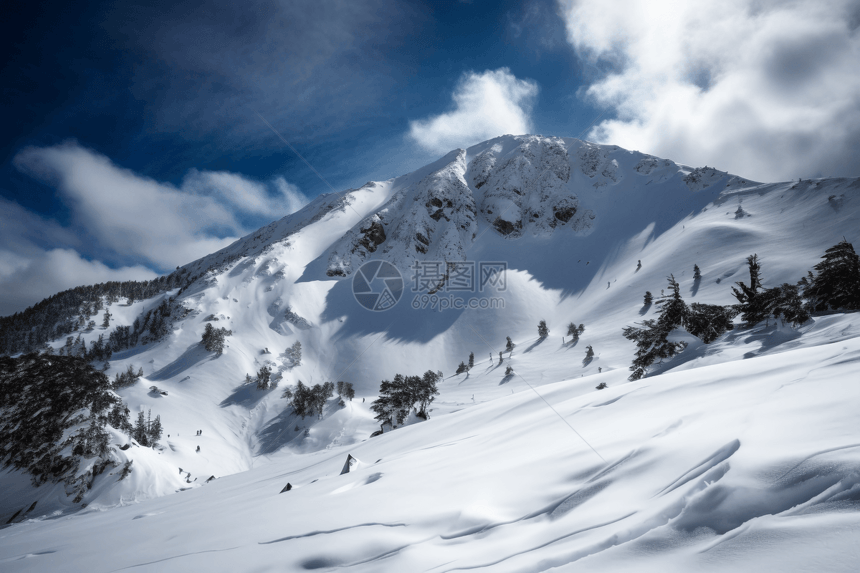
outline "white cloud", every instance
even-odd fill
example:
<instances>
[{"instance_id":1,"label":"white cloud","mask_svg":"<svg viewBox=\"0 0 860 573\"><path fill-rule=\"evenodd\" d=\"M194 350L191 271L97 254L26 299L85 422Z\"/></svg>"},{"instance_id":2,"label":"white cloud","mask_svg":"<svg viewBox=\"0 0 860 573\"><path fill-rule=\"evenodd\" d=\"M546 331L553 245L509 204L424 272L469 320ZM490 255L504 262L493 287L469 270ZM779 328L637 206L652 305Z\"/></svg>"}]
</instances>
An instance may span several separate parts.
<instances>
[{"instance_id":1,"label":"white cloud","mask_svg":"<svg viewBox=\"0 0 860 573\"><path fill-rule=\"evenodd\" d=\"M0 288L4 292L0 304L0 316L12 314L56 293L81 285L122 280L148 280L156 277L157 273L141 265L128 266L114 269L108 267L101 262L84 260L75 250L58 248L47 250L37 250L26 257L0 248Z\"/></svg>"},{"instance_id":2,"label":"white cloud","mask_svg":"<svg viewBox=\"0 0 860 573\"><path fill-rule=\"evenodd\" d=\"M145 280L157 276L156 270L168 270L216 251L259 226L292 213L304 206L308 201L296 187L279 177L267 183L257 182L229 172L190 171L179 187L146 178L116 166L107 158L72 142L52 147L23 149L12 161L18 169L55 187L71 212L71 224L67 227L38 216L12 202L0 198L0 291L3 295L0 305L0 316L21 310L52 294L75 286L114 280ZM115 263L113 269L102 261Z\"/></svg>"},{"instance_id":3,"label":"white cloud","mask_svg":"<svg viewBox=\"0 0 860 573\"><path fill-rule=\"evenodd\" d=\"M427 119L410 122L409 136L422 147L432 152L443 153L459 147L465 147L504 134L525 134L531 132L531 106L539 91L536 82L516 78L506 67L493 71L487 70L482 73L468 72L461 77L452 95L454 110Z\"/></svg>"},{"instance_id":4,"label":"white cloud","mask_svg":"<svg viewBox=\"0 0 860 573\"><path fill-rule=\"evenodd\" d=\"M855 0L782 2L765 0L702 0L698 2L560 0L570 42L582 58L593 64L601 61L613 69L587 88L586 95L617 112L617 118L601 122L588 137L696 165L711 165L762 181L817 175L858 175L857 159L860 145L860 4Z\"/></svg>"},{"instance_id":5,"label":"white cloud","mask_svg":"<svg viewBox=\"0 0 860 573\"><path fill-rule=\"evenodd\" d=\"M242 216L266 217L266 222L285 216L303 206L307 201L296 188L279 179L272 184L277 194L271 197L265 185L231 173L190 171L180 188L143 177L114 165L107 158L73 143L45 148L25 148L13 160L17 168L56 187L71 209L75 225L96 240L102 250L115 252L120 258L134 258L160 268L168 268L186 263L224 247L249 230L240 220Z\"/></svg>"}]
</instances>

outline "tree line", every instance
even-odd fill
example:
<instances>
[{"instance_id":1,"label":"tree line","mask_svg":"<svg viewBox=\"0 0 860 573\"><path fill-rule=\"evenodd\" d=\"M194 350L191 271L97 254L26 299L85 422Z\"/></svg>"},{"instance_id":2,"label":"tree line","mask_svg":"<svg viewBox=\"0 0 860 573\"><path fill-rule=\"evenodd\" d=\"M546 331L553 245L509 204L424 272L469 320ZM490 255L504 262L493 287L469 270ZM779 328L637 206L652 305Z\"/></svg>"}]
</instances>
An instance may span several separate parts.
<instances>
[{"instance_id":1,"label":"tree line","mask_svg":"<svg viewBox=\"0 0 860 573\"><path fill-rule=\"evenodd\" d=\"M646 375L649 367L677 354L687 347L684 341L669 341L669 334L679 327L709 344L727 331L733 329L733 319L740 315L747 329L763 321L772 319L798 326L810 319L811 313L841 310L860 311L860 260L851 243L844 239L826 250L818 264L795 284L787 283L770 288L763 287L761 262L755 253L747 258L749 282L738 281L732 289L733 296L738 300L737 304L724 306L695 303L688 306L680 297L680 288L673 275L668 276L669 293L659 298L656 303L660 308L659 317L640 322L638 327L624 327L623 334L626 338L636 343L637 351L631 366L630 380L637 380ZM646 306L652 302L651 292L646 292L645 299Z\"/></svg>"}]
</instances>

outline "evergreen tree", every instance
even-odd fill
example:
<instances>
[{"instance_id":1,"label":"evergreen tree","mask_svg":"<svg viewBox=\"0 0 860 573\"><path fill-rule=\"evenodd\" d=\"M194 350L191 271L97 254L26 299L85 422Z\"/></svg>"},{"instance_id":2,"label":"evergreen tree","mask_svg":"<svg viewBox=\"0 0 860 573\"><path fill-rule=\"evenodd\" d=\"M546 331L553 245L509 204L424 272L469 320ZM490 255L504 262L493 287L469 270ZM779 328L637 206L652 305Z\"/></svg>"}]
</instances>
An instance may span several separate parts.
<instances>
[{"instance_id":1,"label":"evergreen tree","mask_svg":"<svg viewBox=\"0 0 860 573\"><path fill-rule=\"evenodd\" d=\"M263 365L258 371L256 379L256 383L257 389L263 390L267 390L269 387L272 372L270 367Z\"/></svg>"},{"instance_id":2,"label":"evergreen tree","mask_svg":"<svg viewBox=\"0 0 860 573\"><path fill-rule=\"evenodd\" d=\"M593 349L591 345L586 346L586 359L588 359L593 358L594 354L594 353Z\"/></svg>"},{"instance_id":3,"label":"evergreen tree","mask_svg":"<svg viewBox=\"0 0 860 573\"><path fill-rule=\"evenodd\" d=\"M653 301L653 297L651 292L647 290L644 296L644 305L647 306L651 305Z\"/></svg>"},{"instance_id":4,"label":"evergreen tree","mask_svg":"<svg viewBox=\"0 0 860 573\"><path fill-rule=\"evenodd\" d=\"M546 324L545 320L541 320L538 326L538 330L539 338L544 339L542 338L546 338L549 334L549 330Z\"/></svg>"},{"instance_id":5,"label":"evergreen tree","mask_svg":"<svg viewBox=\"0 0 860 573\"><path fill-rule=\"evenodd\" d=\"M669 342L667 338L671 331L683 325L688 313L686 306L680 296L680 288L673 275L667 278L672 293L663 297L656 303L660 308L660 315L656 320L652 319L646 320L641 323L642 328L629 327L623 328L623 336L629 340L636 342L637 348L636 356L630 368L633 372L629 378L631 381L640 379L645 375L646 369L656 361L671 357L675 355L686 347L686 342Z\"/></svg>"},{"instance_id":6,"label":"evergreen tree","mask_svg":"<svg viewBox=\"0 0 860 573\"><path fill-rule=\"evenodd\" d=\"M435 400L435 396L439 394L437 383L441 378L441 372L435 372L428 370L423 375L420 382L417 386L416 392L414 396L414 402L418 402L419 408L418 415L425 419L429 419L428 406Z\"/></svg>"},{"instance_id":7,"label":"evergreen tree","mask_svg":"<svg viewBox=\"0 0 860 573\"><path fill-rule=\"evenodd\" d=\"M472 352L470 352L468 365L469 369L473 368L474 366L474 353Z\"/></svg>"},{"instance_id":8,"label":"evergreen tree","mask_svg":"<svg viewBox=\"0 0 860 573\"><path fill-rule=\"evenodd\" d=\"M699 303L693 303L688 311L684 323L684 328L691 334L699 338L707 345L727 331L733 329L732 319L738 314L733 308Z\"/></svg>"},{"instance_id":9,"label":"evergreen tree","mask_svg":"<svg viewBox=\"0 0 860 573\"><path fill-rule=\"evenodd\" d=\"M468 368L466 364L462 361L461 361L455 373L458 374L468 371Z\"/></svg>"},{"instance_id":10,"label":"evergreen tree","mask_svg":"<svg viewBox=\"0 0 860 573\"><path fill-rule=\"evenodd\" d=\"M736 282L740 289L732 287L733 294L739 302L739 308L743 319L747 326L750 327L765 319L768 315L766 297L762 296L761 266L755 253L747 258L750 277L750 282L749 287L741 281Z\"/></svg>"},{"instance_id":11,"label":"evergreen tree","mask_svg":"<svg viewBox=\"0 0 860 573\"><path fill-rule=\"evenodd\" d=\"M232 331L225 328L214 328L211 323L207 323L204 332L201 342L207 351L214 352L219 356L223 354L226 336L232 336ZM160 313L155 313L153 324L156 325L160 321L164 321ZM160 331L161 327L155 326L156 332Z\"/></svg>"},{"instance_id":12,"label":"evergreen tree","mask_svg":"<svg viewBox=\"0 0 860 573\"><path fill-rule=\"evenodd\" d=\"M511 337L507 335L506 340L506 346L505 351L512 352L513 348L514 349L515 345L512 341Z\"/></svg>"},{"instance_id":13,"label":"evergreen tree","mask_svg":"<svg viewBox=\"0 0 860 573\"><path fill-rule=\"evenodd\" d=\"M835 245L827 249L820 262L814 266L816 273L812 278L804 293L810 308L814 311L821 311L841 309L852 310L860 310L860 260L852 245L844 239Z\"/></svg>"},{"instance_id":14,"label":"evergreen tree","mask_svg":"<svg viewBox=\"0 0 860 573\"><path fill-rule=\"evenodd\" d=\"M697 264L694 264L694 272L693 277L695 281L701 280L701 273L699 268Z\"/></svg>"},{"instance_id":15,"label":"evergreen tree","mask_svg":"<svg viewBox=\"0 0 860 573\"><path fill-rule=\"evenodd\" d=\"M776 318L789 323L793 326L798 326L810 319L810 315L801 298L799 286L786 283L767 291L767 305L768 313Z\"/></svg>"},{"instance_id":16,"label":"evergreen tree","mask_svg":"<svg viewBox=\"0 0 860 573\"><path fill-rule=\"evenodd\" d=\"M145 447L149 445L147 434L147 423L143 412L142 411L138 413L138 417L132 432L132 438L136 440L140 445Z\"/></svg>"},{"instance_id":17,"label":"evergreen tree","mask_svg":"<svg viewBox=\"0 0 860 573\"><path fill-rule=\"evenodd\" d=\"M296 341L293 345L288 348L285 352L287 359L291 361L291 366L297 366L301 365L302 355L302 347L300 342Z\"/></svg>"},{"instance_id":18,"label":"evergreen tree","mask_svg":"<svg viewBox=\"0 0 860 573\"><path fill-rule=\"evenodd\" d=\"M505 375L508 376L513 375L514 371L511 365L506 367Z\"/></svg>"},{"instance_id":19,"label":"evergreen tree","mask_svg":"<svg viewBox=\"0 0 860 573\"><path fill-rule=\"evenodd\" d=\"M340 396L346 398L351 402L355 396L355 391L352 383L342 382L342 389L339 393Z\"/></svg>"},{"instance_id":20,"label":"evergreen tree","mask_svg":"<svg viewBox=\"0 0 860 573\"><path fill-rule=\"evenodd\" d=\"M147 436L149 442L153 445L155 445L162 435L162 427L160 419L160 415L157 415L154 421L153 420L148 429Z\"/></svg>"},{"instance_id":21,"label":"evergreen tree","mask_svg":"<svg viewBox=\"0 0 860 573\"><path fill-rule=\"evenodd\" d=\"M102 322L102 327L107 328L110 326L110 318L112 317L111 313L107 310L105 310L104 315L103 324Z\"/></svg>"},{"instance_id":22,"label":"evergreen tree","mask_svg":"<svg viewBox=\"0 0 860 573\"><path fill-rule=\"evenodd\" d=\"M579 334L577 326L574 322L570 322L568 326L567 335L572 337L574 341L578 340Z\"/></svg>"}]
</instances>

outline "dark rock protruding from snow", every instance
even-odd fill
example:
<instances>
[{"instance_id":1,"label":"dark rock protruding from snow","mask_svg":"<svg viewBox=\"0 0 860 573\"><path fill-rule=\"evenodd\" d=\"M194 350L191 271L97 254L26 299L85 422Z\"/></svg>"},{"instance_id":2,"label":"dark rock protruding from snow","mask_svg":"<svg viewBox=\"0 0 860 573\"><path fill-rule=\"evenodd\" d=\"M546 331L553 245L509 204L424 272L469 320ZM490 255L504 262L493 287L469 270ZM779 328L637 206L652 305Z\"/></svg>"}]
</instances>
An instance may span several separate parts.
<instances>
[{"instance_id":1,"label":"dark rock protruding from snow","mask_svg":"<svg viewBox=\"0 0 860 573\"><path fill-rule=\"evenodd\" d=\"M291 483L288 482L281 491L280 493L283 493L291 490L292 488L292 487Z\"/></svg>"},{"instance_id":2,"label":"dark rock protruding from snow","mask_svg":"<svg viewBox=\"0 0 860 573\"><path fill-rule=\"evenodd\" d=\"M346 461L341 471L340 475L343 475L355 470L360 462L357 458L354 457L350 454L348 454Z\"/></svg>"}]
</instances>

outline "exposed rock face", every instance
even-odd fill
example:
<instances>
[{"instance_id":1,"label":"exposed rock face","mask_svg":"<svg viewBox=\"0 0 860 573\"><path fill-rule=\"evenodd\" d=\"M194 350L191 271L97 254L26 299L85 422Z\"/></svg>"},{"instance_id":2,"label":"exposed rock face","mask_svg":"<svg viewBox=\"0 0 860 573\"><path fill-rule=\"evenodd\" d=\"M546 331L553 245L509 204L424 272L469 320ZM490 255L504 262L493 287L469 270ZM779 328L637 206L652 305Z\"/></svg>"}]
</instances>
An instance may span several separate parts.
<instances>
[{"instance_id":1,"label":"exposed rock face","mask_svg":"<svg viewBox=\"0 0 860 573\"><path fill-rule=\"evenodd\" d=\"M400 268L405 269L421 259L452 261L463 261L466 257L466 249L477 233L475 200L464 178L466 170L465 151L457 150L446 157L443 166L417 182L397 192L377 211L363 220L337 243L329 258L327 276L348 276L366 260L370 254L377 252Z\"/></svg>"},{"instance_id":2,"label":"exposed rock face","mask_svg":"<svg viewBox=\"0 0 860 573\"><path fill-rule=\"evenodd\" d=\"M570 188L572 162L563 139L537 136L527 136L519 138L520 146L504 155L502 145L494 145L477 156L470 165L469 174L475 188L481 190L480 211L485 219L501 234L514 239L528 232L535 235L550 233L557 227L569 224L584 229L593 218L593 214L581 209L578 197Z\"/></svg>"}]
</instances>

